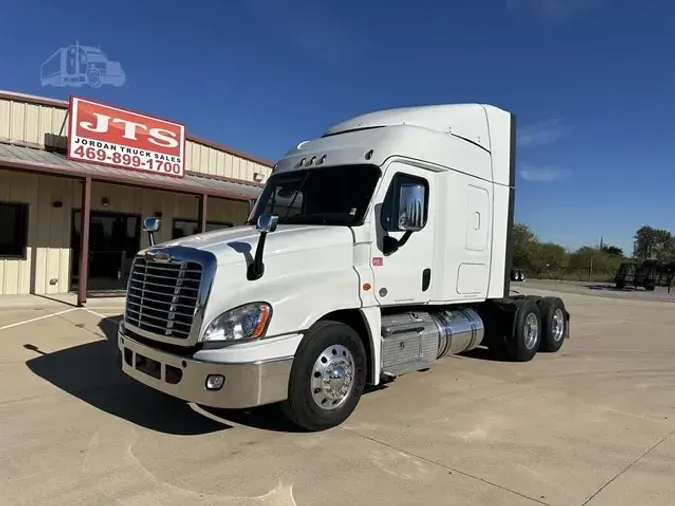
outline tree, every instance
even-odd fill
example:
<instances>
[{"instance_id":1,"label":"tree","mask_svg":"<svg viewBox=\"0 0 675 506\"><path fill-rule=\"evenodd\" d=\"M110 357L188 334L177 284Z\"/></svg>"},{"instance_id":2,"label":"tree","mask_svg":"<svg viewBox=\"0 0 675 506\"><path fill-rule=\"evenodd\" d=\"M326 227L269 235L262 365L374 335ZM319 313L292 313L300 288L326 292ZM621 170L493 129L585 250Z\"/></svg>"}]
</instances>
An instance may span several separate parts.
<instances>
[{"instance_id":1,"label":"tree","mask_svg":"<svg viewBox=\"0 0 675 506\"><path fill-rule=\"evenodd\" d=\"M550 242L542 243L535 232L525 224L516 223L513 230L514 248L514 267L526 269L534 276L571 277L578 279L587 279L590 273L594 279L611 279L624 258L624 250L614 245L584 246L571 253L561 245ZM635 241L634 256L640 260L651 258L666 262L675 262L675 235L664 229L658 229L645 225L636 231L634 237Z\"/></svg>"},{"instance_id":2,"label":"tree","mask_svg":"<svg viewBox=\"0 0 675 506\"><path fill-rule=\"evenodd\" d=\"M607 274L615 272L622 260L622 257L608 253L604 248L586 246L578 249L570 255L570 266L575 269L591 271L597 273Z\"/></svg>"},{"instance_id":3,"label":"tree","mask_svg":"<svg viewBox=\"0 0 675 506\"><path fill-rule=\"evenodd\" d=\"M664 248L661 253L660 260L667 262L675 262L675 237L671 237L669 241L665 244Z\"/></svg>"},{"instance_id":4,"label":"tree","mask_svg":"<svg viewBox=\"0 0 675 506\"><path fill-rule=\"evenodd\" d=\"M610 245L604 245L602 248L603 252L604 251L608 254L614 256L623 257L624 255L623 250L620 248L616 246Z\"/></svg>"},{"instance_id":5,"label":"tree","mask_svg":"<svg viewBox=\"0 0 675 506\"><path fill-rule=\"evenodd\" d=\"M570 256L569 263L570 267L577 269L589 269L595 257L602 253L604 253L595 248L586 246L587 247L582 247L573 252Z\"/></svg>"},{"instance_id":6,"label":"tree","mask_svg":"<svg viewBox=\"0 0 675 506\"><path fill-rule=\"evenodd\" d=\"M514 242L516 249L526 247L532 243L539 241L536 235L527 225L519 223L515 223L513 230L513 236Z\"/></svg>"},{"instance_id":7,"label":"tree","mask_svg":"<svg viewBox=\"0 0 675 506\"><path fill-rule=\"evenodd\" d=\"M635 241L634 256L642 260L650 258L663 259L664 254L668 254L673 237L669 231L662 229L656 229L645 225L636 231L634 237Z\"/></svg>"},{"instance_id":8,"label":"tree","mask_svg":"<svg viewBox=\"0 0 675 506\"><path fill-rule=\"evenodd\" d=\"M560 271L568 266L568 254L564 247L554 243L548 243L540 244L538 254L542 264L541 269L550 272Z\"/></svg>"},{"instance_id":9,"label":"tree","mask_svg":"<svg viewBox=\"0 0 675 506\"><path fill-rule=\"evenodd\" d=\"M539 245L538 239L536 235L527 225L516 223L513 230L514 250L514 266L519 267L532 268L532 264L536 261L538 254L537 249Z\"/></svg>"},{"instance_id":10,"label":"tree","mask_svg":"<svg viewBox=\"0 0 675 506\"><path fill-rule=\"evenodd\" d=\"M554 243L541 243L535 233L526 225L518 223L514 225L514 266L527 269L534 275L537 276L545 272L558 273L567 267L568 259L568 254L564 247Z\"/></svg>"}]
</instances>

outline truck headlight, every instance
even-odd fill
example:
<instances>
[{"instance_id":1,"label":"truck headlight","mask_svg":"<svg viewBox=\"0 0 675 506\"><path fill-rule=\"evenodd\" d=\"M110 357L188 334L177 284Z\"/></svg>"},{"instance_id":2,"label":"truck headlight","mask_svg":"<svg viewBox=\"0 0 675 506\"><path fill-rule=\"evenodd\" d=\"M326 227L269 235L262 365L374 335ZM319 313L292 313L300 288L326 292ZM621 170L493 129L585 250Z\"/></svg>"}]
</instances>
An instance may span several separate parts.
<instances>
[{"instance_id":1,"label":"truck headlight","mask_svg":"<svg viewBox=\"0 0 675 506\"><path fill-rule=\"evenodd\" d=\"M202 341L206 343L227 342L261 338L265 333L269 323L272 311L270 305L266 303L250 303L225 312L214 319L207 327L202 337Z\"/></svg>"}]
</instances>

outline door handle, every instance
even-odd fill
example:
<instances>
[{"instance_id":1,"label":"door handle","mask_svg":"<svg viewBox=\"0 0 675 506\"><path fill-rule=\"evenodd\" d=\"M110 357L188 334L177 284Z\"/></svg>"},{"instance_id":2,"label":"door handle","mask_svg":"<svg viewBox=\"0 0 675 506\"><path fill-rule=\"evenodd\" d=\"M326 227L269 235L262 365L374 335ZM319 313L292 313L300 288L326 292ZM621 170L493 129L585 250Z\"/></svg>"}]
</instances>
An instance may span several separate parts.
<instances>
[{"instance_id":1,"label":"door handle","mask_svg":"<svg viewBox=\"0 0 675 506\"><path fill-rule=\"evenodd\" d=\"M427 291L430 285L431 279L431 269L428 268L423 270L422 275L422 290L423 292Z\"/></svg>"}]
</instances>

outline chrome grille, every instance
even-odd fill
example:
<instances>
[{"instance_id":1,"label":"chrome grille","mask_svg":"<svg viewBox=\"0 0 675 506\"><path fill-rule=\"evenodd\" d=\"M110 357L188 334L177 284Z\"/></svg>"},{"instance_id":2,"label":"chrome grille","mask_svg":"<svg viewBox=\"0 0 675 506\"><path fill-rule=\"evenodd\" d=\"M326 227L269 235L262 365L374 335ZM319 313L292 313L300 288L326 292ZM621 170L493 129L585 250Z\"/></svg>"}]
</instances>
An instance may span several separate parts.
<instances>
[{"instance_id":1,"label":"chrome grille","mask_svg":"<svg viewBox=\"0 0 675 506\"><path fill-rule=\"evenodd\" d=\"M125 317L126 322L144 331L163 336L178 339L188 339L198 303L200 286L202 279L203 268L201 264L193 261L174 261L170 263L158 262L140 257L134 260L128 284Z\"/></svg>"}]
</instances>

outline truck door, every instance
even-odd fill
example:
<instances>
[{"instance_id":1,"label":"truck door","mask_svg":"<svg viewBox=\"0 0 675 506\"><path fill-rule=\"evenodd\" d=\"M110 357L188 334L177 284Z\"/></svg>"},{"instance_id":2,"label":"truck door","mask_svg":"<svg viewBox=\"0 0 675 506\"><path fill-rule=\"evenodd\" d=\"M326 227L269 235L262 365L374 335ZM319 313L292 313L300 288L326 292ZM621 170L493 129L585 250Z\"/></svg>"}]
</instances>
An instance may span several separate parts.
<instances>
[{"instance_id":1,"label":"truck door","mask_svg":"<svg viewBox=\"0 0 675 506\"><path fill-rule=\"evenodd\" d=\"M377 241L371 252L371 261L374 283L374 295L381 305L415 304L428 302L430 298L430 286L433 282L434 228L435 213L429 211L434 205L434 186L431 182L434 176L433 172L395 162L387 170L375 200L374 217ZM396 230L397 217L395 212L402 185L407 183L424 184L427 205L425 210L426 222L421 230L411 233ZM392 252L386 248L386 242L399 241L398 249Z\"/></svg>"},{"instance_id":2,"label":"truck door","mask_svg":"<svg viewBox=\"0 0 675 506\"><path fill-rule=\"evenodd\" d=\"M466 207L465 212L464 248L463 259L457 271L457 293L464 297L471 298L476 297L481 298L487 295L490 273L491 249L490 245L492 214L491 205L493 188L491 183L475 180L464 187ZM461 237L457 237L457 242L461 244Z\"/></svg>"}]
</instances>

